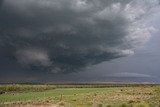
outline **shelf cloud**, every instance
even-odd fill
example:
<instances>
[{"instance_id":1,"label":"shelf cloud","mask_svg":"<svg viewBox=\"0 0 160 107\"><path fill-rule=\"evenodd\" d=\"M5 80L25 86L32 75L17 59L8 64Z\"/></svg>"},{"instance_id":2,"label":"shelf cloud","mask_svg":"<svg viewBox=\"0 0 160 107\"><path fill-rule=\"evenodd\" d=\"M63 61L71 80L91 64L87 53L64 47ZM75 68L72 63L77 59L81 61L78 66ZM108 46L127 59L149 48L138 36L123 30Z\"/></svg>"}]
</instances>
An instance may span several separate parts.
<instances>
[{"instance_id":1,"label":"shelf cloud","mask_svg":"<svg viewBox=\"0 0 160 107\"><path fill-rule=\"evenodd\" d=\"M84 68L91 65L98 64L105 61L109 61L121 57L125 57L134 54L134 49L138 48L144 45L149 39L153 31L156 31L156 28L149 24L152 15L156 14L154 10L159 3L159 0L5 0L0 2L0 59L1 57L0 63L7 63L8 60L12 66L12 62L23 69L30 69L33 67L42 70L44 70L55 73L67 73L77 71L79 71ZM8 68L2 68L7 70Z\"/></svg>"},{"instance_id":2,"label":"shelf cloud","mask_svg":"<svg viewBox=\"0 0 160 107\"><path fill-rule=\"evenodd\" d=\"M124 78L126 77L129 78L127 77L138 78L149 78L153 76L145 74L134 73L124 72L119 72L121 73L116 73L109 75L106 76L111 77L120 77Z\"/></svg>"}]
</instances>

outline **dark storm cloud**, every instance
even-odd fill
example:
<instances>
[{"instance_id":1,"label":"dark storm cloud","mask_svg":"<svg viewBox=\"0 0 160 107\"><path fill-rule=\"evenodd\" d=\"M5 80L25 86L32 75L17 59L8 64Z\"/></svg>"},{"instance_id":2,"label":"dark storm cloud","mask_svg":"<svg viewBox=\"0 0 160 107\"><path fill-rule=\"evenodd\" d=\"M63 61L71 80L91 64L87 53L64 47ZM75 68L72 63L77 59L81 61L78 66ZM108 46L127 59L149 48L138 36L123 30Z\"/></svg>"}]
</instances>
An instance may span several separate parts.
<instances>
[{"instance_id":1,"label":"dark storm cloud","mask_svg":"<svg viewBox=\"0 0 160 107\"><path fill-rule=\"evenodd\" d=\"M4 0L1 0L0 3L0 8L1 8L3 1Z\"/></svg>"},{"instance_id":2,"label":"dark storm cloud","mask_svg":"<svg viewBox=\"0 0 160 107\"><path fill-rule=\"evenodd\" d=\"M0 1L1 8L0 17L0 56L1 60L0 63L2 64L10 62L8 66L12 65L13 63L20 67L20 66L24 69L29 68L29 69L33 68L50 71L54 73L61 72L67 72L76 71L87 66L100 63L104 61L108 61L117 58L126 56L134 53L135 48L143 45L149 38L154 28L147 25L151 13L153 13L152 8L158 4L157 0L89 0L4 0L3 5Z\"/></svg>"}]
</instances>

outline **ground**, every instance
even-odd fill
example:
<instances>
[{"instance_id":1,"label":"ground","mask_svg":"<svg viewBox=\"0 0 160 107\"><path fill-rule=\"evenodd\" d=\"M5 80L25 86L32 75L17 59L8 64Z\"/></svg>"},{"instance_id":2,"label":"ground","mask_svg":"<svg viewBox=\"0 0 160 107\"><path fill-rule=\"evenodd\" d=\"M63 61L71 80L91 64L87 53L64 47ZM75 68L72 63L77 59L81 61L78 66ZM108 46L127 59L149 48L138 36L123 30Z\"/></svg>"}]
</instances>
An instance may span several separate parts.
<instances>
[{"instance_id":1,"label":"ground","mask_svg":"<svg viewBox=\"0 0 160 107\"><path fill-rule=\"evenodd\" d=\"M89 87L91 88L85 86L77 87L72 86L72 89L70 86L66 87L55 87L57 88L42 91L42 90L37 92L33 91L9 91L4 93L0 95L0 102L2 107L4 106L5 107L9 106L14 107L28 107L32 105L32 107L59 107L57 106L66 107L160 107L160 86L158 85L146 85L134 86L136 85L130 86L116 86L112 87L107 87L109 86L96 88L94 87Z\"/></svg>"}]
</instances>

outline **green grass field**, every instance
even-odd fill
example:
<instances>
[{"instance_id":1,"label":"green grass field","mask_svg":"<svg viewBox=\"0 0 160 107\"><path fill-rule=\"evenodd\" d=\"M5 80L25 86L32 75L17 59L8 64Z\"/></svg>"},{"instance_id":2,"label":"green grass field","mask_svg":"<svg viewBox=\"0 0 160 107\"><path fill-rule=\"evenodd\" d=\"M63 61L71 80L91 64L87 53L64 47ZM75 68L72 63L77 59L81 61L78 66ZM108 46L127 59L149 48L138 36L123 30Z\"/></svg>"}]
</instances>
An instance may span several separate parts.
<instances>
[{"instance_id":1,"label":"green grass field","mask_svg":"<svg viewBox=\"0 0 160 107\"><path fill-rule=\"evenodd\" d=\"M116 87L116 85L112 87L107 87L109 86L98 88L95 87L97 86L88 86L91 88L87 88L87 84L83 89L83 84L80 89L77 86L73 87L75 85L68 85L67 88L62 85L61 84L61 88L58 86L52 86L52 88L41 90L38 88L33 87L28 91L23 88L23 90L18 88L18 91L14 90L10 91L9 90L5 90L7 92L0 95L0 103L2 107L4 106L11 105L24 104L22 105L29 104L55 104L62 105L65 107L160 107L160 86L156 85L150 86L151 85L133 86L135 85L127 87L124 86L120 87L121 86ZM0 86L1 91L5 91L3 90L5 89L1 87L6 87L5 84L4 86ZM22 87L24 86L18 85L18 86ZM37 92L35 91L37 88Z\"/></svg>"}]
</instances>

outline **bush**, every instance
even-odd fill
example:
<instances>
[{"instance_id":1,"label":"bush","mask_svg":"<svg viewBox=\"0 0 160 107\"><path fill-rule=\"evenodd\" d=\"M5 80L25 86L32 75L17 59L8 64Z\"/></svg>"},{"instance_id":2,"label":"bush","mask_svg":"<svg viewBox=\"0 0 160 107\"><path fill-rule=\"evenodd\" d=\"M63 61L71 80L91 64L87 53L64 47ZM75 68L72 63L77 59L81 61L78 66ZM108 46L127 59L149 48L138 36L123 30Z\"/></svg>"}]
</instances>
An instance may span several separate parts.
<instances>
[{"instance_id":1,"label":"bush","mask_svg":"<svg viewBox=\"0 0 160 107\"><path fill-rule=\"evenodd\" d=\"M59 102L60 107L61 106L65 106L65 103L63 102Z\"/></svg>"},{"instance_id":2,"label":"bush","mask_svg":"<svg viewBox=\"0 0 160 107\"><path fill-rule=\"evenodd\" d=\"M103 106L100 102L98 105L98 107L102 107Z\"/></svg>"},{"instance_id":3,"label":"bush","mask_svg":"<svg viewBox=\"0 0 160 107\"><path fill-rule=\"evenodd\" d=\"M134 103L134 101L133 100L129 100L128 103Z\"/></svg>"}]
</instances>

